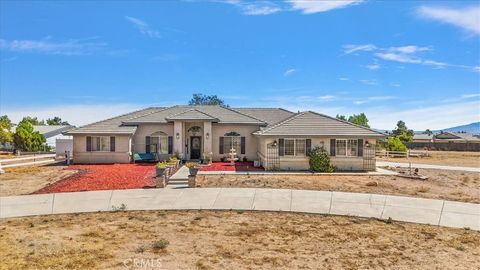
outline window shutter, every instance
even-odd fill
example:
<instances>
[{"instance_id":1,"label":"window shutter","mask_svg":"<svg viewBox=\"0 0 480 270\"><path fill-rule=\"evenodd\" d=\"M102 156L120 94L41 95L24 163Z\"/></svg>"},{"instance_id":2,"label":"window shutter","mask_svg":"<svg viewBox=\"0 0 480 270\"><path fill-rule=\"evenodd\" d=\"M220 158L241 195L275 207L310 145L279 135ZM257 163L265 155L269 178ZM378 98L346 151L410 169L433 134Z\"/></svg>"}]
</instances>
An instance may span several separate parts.
<instances>
[{"instance_id":1,"label":"window shutter","mask_svg":"<svg viewBox=\"0 0 480 270\"><path fill-rule=\"evenodd\" d=\"M245 146L246 142L246 139L243 135L241 138L241 154L245 154L246 152L246 144Z\"/></svg>"},{"instance_id":2,"label":"window shutter","mask_svg":"<svg viewBox=\"0 0 480 270\"><path fill-rule=\"evenodd\" d=\"M145 151L146 153L150 153L150 136L146 136L146 146L145 144L146 148Z\"/></svg>"},{"instance_id":3,"label":"window shutter","mask_svg":"<svg viewBox=\"0 0 480 270\"><path fill-rule=\"evenodd\" d=\"M116 137L112 136L110 138L110 150L111 152L115 152L115 138Z\"/></svg>"},{"instance_id":4,"label":"window shutter","mask_svg":"<svg viewBox=\"0 0 480 270\"><path fill-rule=\"evenodd\" d=\"M311 150L311 139L306 139L306 144L305 142L306 149L305 149L306 151L305 152L307 156Z\"/></svg>"},{"instance_id":5,"label":"window shutter","mask_svg":"<svg viewBox=\"0 0 480 270\"><path fill-rule=\"evenodd\" d=\"M86 150L87 152L91 152L92 150L92 140L91 136L87 136L86 139Z\"/></svg>"},{"instance_id":6,"label":"window shutter","mask_svg":"<svg viewBox=\"0 0 480 270\"><path fill-rule=\"evenodd\" d=\"M168 154L173 154L173 136L168 136Z\"/></svg>"},{"instance_id":7,"label":"window shutter","mask_svg":"<svg viewBox=\"0 0 480 270\"><path fill-rule=\"evenodd\" d=\"M219 137L219 154L224 154L224 137Z\"/></svg>"},{"instance_id":8,"label":"window shutter","mask_svg":"<svg viewBox=\"0 0 480 270\"><path fill-rule=\"evenodd\" d=\"M284 140L285 139L281 138L279 139L278 140L278 146L279 156L284 156Z\"/></svg>"},{"instance_id":9,"label":"window shutter","mask_svg":"<svg viewBox=\"0 0 480 270\"><path fill-rule=\"evenodd\" d=\"M330 156L335 156L336 154L336 139L331 139L330 142Z\"/></svg>"},{"instance_id":10,"label":"window shutter","mask_svg":"<svg viewBox=\"0 0 480 270\"><path fill-rule=\"evenodd\" d=\"M358 156L361 157L363 156L363 139L358 139L358 145L357 143L358 151Z\"/></svg>"}]
</instances>

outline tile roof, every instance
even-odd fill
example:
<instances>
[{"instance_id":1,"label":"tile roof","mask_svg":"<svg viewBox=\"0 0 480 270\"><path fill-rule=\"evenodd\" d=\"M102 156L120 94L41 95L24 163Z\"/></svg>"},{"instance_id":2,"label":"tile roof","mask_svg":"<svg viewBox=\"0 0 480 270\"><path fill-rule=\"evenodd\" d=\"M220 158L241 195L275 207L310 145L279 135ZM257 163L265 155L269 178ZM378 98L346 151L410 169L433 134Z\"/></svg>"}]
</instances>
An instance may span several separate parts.
<instances>
[{"instance_id":1,"label":"tile roof","mask_svg":"<svg viewBox=\"0 0 480 270\"><path fill-rule=\"evenodd\" d=\"M433 139L433 135L423 134L414 134L413 139L414 140L431 140Z\"/></svg>"},{"instance_id":2,"label":"tile roof","mask_svg":"<svg viewBox=\"0 0 480 270\"><path fill-rule=\"evenodd\" d=\"M38 131L40 134L44 135L45 138L49 138L60 134L68 130L75 128L74 126L68 125L33 125L33 127L34 131Z\"/></svg>"},{"instance_id":3,"label":"tile roof","mask_svg":"<svg viewBox=\"0 0 480 270\"><path fill-rule=\"evenodd\" d=\"M303 135L310 136L366 136L385 137L385 135L381 133L365 127L360 126L322 114L310 111L298 113L287 119L257 132L253 133L257 135L303 136Z\"/></svg>"},{"instance_id":4,"label":"tile roof","mask_svg":"<svg viewBox=\"0 0 480 270\"><path fill-rule=\"evenodd\" d=\"M214 105L198 105L194 106L184 105L178 105L156 112L146 115L123 121L124 124L158 123L166 123L176 115L182 114L193 110L197 111L196 116L199 116L199 113L201 113L217 119L218 119L218 123L252 124L266 125L266 123L252 116L247 115L236 110L220 106Z\"/></svg>"},{"instance_id":5,"label":"tile roof","mask_svg":"<svg viewBox=\"0 0 480 270\"><path fill-rule=\"evenodd\" d=\"M93 133L102 134L131 134L135 132L136 126L121 125L123 121L133 118L146 115L166 109L159 107L151 107L149 108L143 109L108 119L90 124L65 132L63 133L67 135L78 134L89 134Z\"/></svg>"},{"instance_id":6,"label":"tile roof","mask_svg":"<svg viewBox=\"0 0 480 270\"><path fill-rule=\"evenodd\" d=\"M252 116L265 122L269 125L271 125L275 124L292 116L296 114L292 112L281 108L231 108L233 109L240 112L250 116Z\"/></svg>"},{"instance_id":7,"label":"tile roof","mask_svg":"<svg viewBox=\"0 0 480 270\"><path fill-rule=\"evenodd\" d=\"M189 110L170 116L169 116L164 119L169 120L204 120L219 121L219 119L215 117L211 116L196 109L189 109Z\"/></svg>"}]
</instances>

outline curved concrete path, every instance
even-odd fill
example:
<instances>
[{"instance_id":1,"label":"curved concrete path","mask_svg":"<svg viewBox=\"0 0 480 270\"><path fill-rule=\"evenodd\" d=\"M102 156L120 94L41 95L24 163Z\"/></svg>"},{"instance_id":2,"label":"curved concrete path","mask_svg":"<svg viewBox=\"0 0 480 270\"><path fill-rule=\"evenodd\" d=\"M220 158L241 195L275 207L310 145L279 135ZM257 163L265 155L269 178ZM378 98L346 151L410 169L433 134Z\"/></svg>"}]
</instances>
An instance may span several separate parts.
<instances>
[{"instance_id":1,"label":"curved concrete path","mask_svg":"<svg viewBox=\"0 0 480 270\"><path fill-rule=\"evenodd\" d=\"M109 211L124 204L127 210L169 210L192 209L225 210L225 209L275 211L298 212L367 217L386 219L392 218L393 220L442 226L480 230L480 204L467 203L439 200L375 194L302 190L255 188L194 188L192 189L148 189L114 190L31 195L4 197L0 197L0 218L84 212Z\"/></svg>"},{"instance_id":2,"label":"curved concrete path","mask_svg":"<svg viewBox=\"0 0 480 270\"><path fill-rule=\"evenodd\" d=\"M451 170L459 171L476 172L480 172L480 167L471 167L451 166L441 165L427 164L415 163L411 163L411 167L414 168L430 169ZM382 167L386 166L395 167L401 167L406 168L410 167L410 163L397 162L381 161L377 161L376 164L377 167Z\"/></svg>"}]
</instances>

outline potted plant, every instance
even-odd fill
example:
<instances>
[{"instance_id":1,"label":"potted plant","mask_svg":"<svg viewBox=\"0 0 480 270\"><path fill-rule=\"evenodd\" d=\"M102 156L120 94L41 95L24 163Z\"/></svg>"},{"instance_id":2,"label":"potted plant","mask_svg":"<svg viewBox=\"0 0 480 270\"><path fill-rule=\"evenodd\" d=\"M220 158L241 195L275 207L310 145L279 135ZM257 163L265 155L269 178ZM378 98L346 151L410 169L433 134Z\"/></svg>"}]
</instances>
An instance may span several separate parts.
<instances>
[{"instance_id":1,"label":"potted plant","mask_svg":"<svg viewBox=\"0 0 480 270\"><path fill-rule=\"evenodd\" d=\"M184 165L189 169L189 175L194 176L196 176L198 172L199 168L198 169L198 164L194 162L188 162Z\"/></svg>"},{"instance_id":2,"label":"potted plant","mask_svg":"<svg viewBox=\"0 0 480 270\"><path fill-rule=\"evenodd\" d=\"M166 166L167 168L167 163L165 161L157 163L156 168L156 176L159 177L163 176L165 172Z\"/></svg>"},{"instance_id":3,"label":"potted plant","mask_svg":"<svg viewBox=\"0 0 480 270\"><path fill-rule=\"evenodd\" d=\"M171 156L168 160L168 162L171 166L172 164L174 168L178 168L179 162L176 156Z\"/></svg>"}]
</instances>

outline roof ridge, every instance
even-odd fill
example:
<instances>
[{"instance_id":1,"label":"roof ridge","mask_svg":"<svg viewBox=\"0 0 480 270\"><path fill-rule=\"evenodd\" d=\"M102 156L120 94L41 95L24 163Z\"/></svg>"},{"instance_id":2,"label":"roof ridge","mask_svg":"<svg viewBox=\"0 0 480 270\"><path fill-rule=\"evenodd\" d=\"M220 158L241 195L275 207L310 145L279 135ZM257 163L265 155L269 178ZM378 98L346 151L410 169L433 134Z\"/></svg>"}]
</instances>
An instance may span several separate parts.
<instances>
[{"instance_id":1,"label":"roof ridge","mask_svg":"<svg viewBox=\"0 0 480 270\"><path fill-rule=\"evenodd\" d=\"M320 116L326 117L330 119L345 123L353 126L365 129L382 135L386 135L385 134L375 130L374 129L359 125L352 123L348 121L342 120L335 117L331 117L331 116L320 113L314 111L310 111L310 109L308 112L319 115Z\"/></svg>"},{"instance_id":2,"label":"roof ridge","mask_svg":"<svg viewBox=\"0 0 480 270\"><path fill-rule=\"evenodd\" d=\"M211 115L202 111L197 109L198 108L192 108L188 109L184 111L165 117L165 119L167 119L184 114L188 112L195 111L202 114L212 118L214 119L218 119L218 118Z\"/></svg>"},{"instance_id":3,"label":"roof ridge","mask_svg":"<svg viewBox=\"0 0 480 270\"><path fill-rule=\"evenodd\" d=\"M305 111L301 112L299 112L271 126L266 128L266 129L260 131L259 133L263 133L271 130L277 128L277 127L282 125L300 116L305 114L307 112Z\"/></svg>"},{"instance_id":4,"label":"roof ridge","mask_svg":"<svg viewBox=\"0 0 480 270\"><path fill-rule=\"evenodd\" d=\"M264 121L257 118L244 113L238 111L232 108L223 106L219 106L223 108L237 113L248 117L256 120L261 122L265 124L269 124Z\"/></svg>"},{"instance_id":5,"label":"roof ridge","mask_svg":"<svg viewBox=\"0 0 480 270\"><path fill-rule=\"evenodd\" d=\"M206 115L215 119L218 119L218 117L213 116L205 112L199 110L195 108L194 110Z\"/></svg>"}]
</instances>

